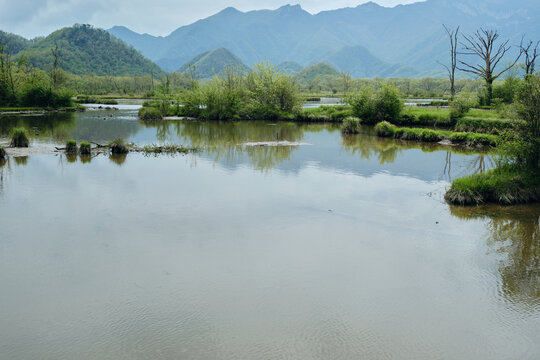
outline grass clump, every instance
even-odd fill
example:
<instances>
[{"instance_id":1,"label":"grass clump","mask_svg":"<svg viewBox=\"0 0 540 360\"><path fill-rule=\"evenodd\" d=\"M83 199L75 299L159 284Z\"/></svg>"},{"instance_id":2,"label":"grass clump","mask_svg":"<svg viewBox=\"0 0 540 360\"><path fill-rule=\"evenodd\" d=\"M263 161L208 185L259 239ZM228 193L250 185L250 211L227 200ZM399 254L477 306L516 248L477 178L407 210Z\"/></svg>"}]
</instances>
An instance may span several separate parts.
<instances>
[{"instance_id":1,"label":"grass clump","mask_svg":"<svg viewBox=\"0 0 540 360\"><path fill-rule=\"evenodd\" d=\"M403 104L398 91L394 86L387 85L383 85L379 91L374 91L369 87L364 87L357 93L353 94L346 100L352 107L353 115L361 119L363 123L370 124L375 124L378 122L386 120L394 123L398 121L403 108Z\"/></svg>"},{"instance_id":2,"label":"grass clump","mask_svg":"<svg viewBox=\"0 0 540 360\"><path fill-rule=\"evenodd\" d=\"M74 140L68 140L66 143L66 150L64 150L68 153L77 153L78 150L76 141Z\"/></svg>"},{"instance_id":3,"label":"grass clump","mask_svg":"<svg viewBox=\"0 0 540 360\"><path fill-rule=\"evenodd\" d=\"M361 122L359 118L351 117L349 117L344 120L341 130L342 134L358 134L360 131L360 126Z\"/></svg>"},{"instance_id":4,"label":"grass clump","mask_svg":"<svg viewBox=\"0 0 540 360\"><path fill-rule=\"evenodd\" d=\"M377 134L377 136L382 137L394 137L397 127L394 125L386 121L384 121L379 123L375 126L375 130Z\"/></svg>"},{"instance_id":5,"label":"grass clump","mask_svg":"<svg viewBox=\"0 0 540 360\"><path fill-rule=\"evenodd\" d=\"M127 154L129 151L128 147L123 139L114 139L109 145L110 150L112 154Z\"/></svg>"},{"instance_id":6,"label":"grass clump","mask_svg":"<svg viewBox=\"0 0 540 360\"><path fill-rule=\"evenodd\" d=\"M141 120L147 121L151 121L162 120L163 116L161 111L157 108L153 107L141 107L139 110L138 115Z\"/></svg>"},{"instance_id":7,"label":"grass clump","mask_svg":"<svg viewBox=\"0 0 540 360\"><path fill-rule=\"evenodd\" d=\"M508 205L540 201L540 174L527 172L523 171L516 166L508 165L504 165L480 174L476 174L457 179L453 181L451 187L445 195L445 200L450 203L456 205L477 205L492 202L504 205Z\"/></svg>"},{"instance_id":8,"label":"grass clump","mask_svg":"<svg viewBox=\"0 0 540 360\"><path fill-rule=\"evenodd\" d=\"M91 153L91 144L87 142L81 142L80 146L80 150L79 151L81 155L90 155Z\"/></svg>"},{"instance_id":9,"label":"grass clump","mask_svg":"<svg viewBox=\"0 0 540 360\"><path fill-rule=\"evenodd\" d=\"M15 128L12 130L11 137L11 146L14 147L28 147L29 145L29 141L28 137L27 132L24 128Z\"/></svg>"}]
</instances>

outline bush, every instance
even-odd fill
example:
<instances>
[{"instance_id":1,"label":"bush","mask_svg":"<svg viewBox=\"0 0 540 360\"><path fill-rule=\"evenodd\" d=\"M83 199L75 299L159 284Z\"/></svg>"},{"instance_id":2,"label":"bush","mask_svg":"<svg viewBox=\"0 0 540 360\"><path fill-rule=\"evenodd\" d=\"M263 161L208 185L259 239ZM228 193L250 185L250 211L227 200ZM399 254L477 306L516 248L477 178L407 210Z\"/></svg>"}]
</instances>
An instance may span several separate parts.
<instances>
[{"instance_id":1,"label":"bush","mask_svg":"<svg viewBox=\"0 0 540 360\"><path fill-rule=\"evenodd\" d=\"M146 121L151 121L160 120L164 117L162 117L162 113L159 109L152 107L141 107L138 112L138 115L140 119Z\"/></svg>"},{"instance_id":2,"label":"bush","mask_svg":"<svg viewBox=\"0 0 540 360\"><path fill-rule=\"evenodd\" d=\"M109 144L109 148L110 148L112 154L126 154L130 151L129 150L123 139L115 139Z\"/></svg>"},{"instance_id":3,"label":"bush","mask_svg":"<svg viewBox=\"0 0 540 360\"><path fill-rule=\"evenodd\" d=\"M343 122L342 129L341 127L341 132L344 134L358 134L360 131L360 119L352 117L347 117Z\"/></svg>"},{"instance_id":4,"label":"bush","mask_svg":"<svg viewBox=\"0 0 540 360\"><path fill-rule=\"evenodd\" d=\"M365 123L374 124L381 121L389 121L394 123L399 121L400 115L403 108L403 103L399 96L398 90L393 86L387 85L385 84L380 91L374 92L370 87L364 87L357 93L350 96L346 101L351 104L354 116L359 117Z\"/></svg>"},{"instance_id":5,"label":"bush","mask_svg":"<svg viewBox=\"0 0 540 360\"><path fill-rule=\"evenodd\" d=\"M458 119L462 117L469 111L471 107L475 106L477 104L477 100L475 96L470 93L466 91L461 91L454 99L450 104L451 107L450 116L451 119Z\"/></svg>"},{"instance_id":6,"label":"bush","mask_svg":"<svg viewBox=\"0 0 540 360\"><path fill-rule=\"evenodd\" d=\"M395 133L396 129L396 126L386 121L384 121L379 123L375 126L375 130L378 136L383 137L393 137Z\"/></svg>"},{"instance_id":7,"label":"bush","mask_svg":"<svg viewBox=\"0 0 540 360\"><path fill-rule=\"evenodd\" d=\"M68 140L66 144L66 150L64 150L68 153L77 153L77 144L75 140Z\"/></svg>"},{"instance_id":8,"label":"bush","mask_svg":"<svg viewBox=\"0 0 540 360\"><path fill-rule=\"evenodd\" d=\"M27 132L24 128L15 128L12 130L11 137L11 146L16 147L28 147L29 145L29 141L28 137Z\"/></svg>"},{"instance_id":9,"label":"bush","mask_svg":"<svg viewBox=\"0 0 540 360\"><path fill-rule=\"evenodd\" d=\"M87 142L81 142L80 147L80 154L83 155L90 155L91 153L91 144Z\"/></svg>"}]
</instances>

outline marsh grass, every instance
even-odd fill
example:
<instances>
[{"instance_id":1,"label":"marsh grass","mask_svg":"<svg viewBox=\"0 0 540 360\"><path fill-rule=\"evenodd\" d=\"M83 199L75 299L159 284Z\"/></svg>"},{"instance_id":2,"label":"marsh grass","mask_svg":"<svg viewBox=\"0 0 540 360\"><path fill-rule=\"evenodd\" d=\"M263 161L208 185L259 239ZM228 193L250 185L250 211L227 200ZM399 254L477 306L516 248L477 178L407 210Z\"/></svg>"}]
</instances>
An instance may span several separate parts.
<instances>
[{"instance_id":1,"label":"marsh grass","mask_svg":"<svg viewBox=\"0 0 540 360\"><path fill-rule=\"evenodd\" d=\"M540 174L527 172L524 171L515 166L509 165L504 165L497 168L489 170L481 174L476 174L460 178L453 181L451 186L445 195L445 200L450 203L456 205L479 205L485 203L495 203L506 205L534 202L540 201Z\"/></svg>"},{"instance_id":2,"label":"marsh grass","mask_svg":"<svg viewBox=\"0 0 540 360\"><path fill-rule=\"evenodd\" d=\"M186 153L198 151L198 148L190 148L180 145L169 144L160 146L156 145L146 145L139 151L146 155L170 154L174 154L181 153L186 154Z\"/></svg>"},{"instance_id":3,"label":"marsh grass","mask_svg":"<svg viewBox=\"0 0 540 360\"><path fill-rule=\"evenodd\" d=\"M91 153L91 144L87 142L81 142L79 152L82 155L90 155Z\"/></svg>"},{"instance_id":4,"label":"marsh grass","mask_svg":"<svg viewBox=\"0 0 540 360\"><path fill-rule=\"evenodd\" d=\"M75 140L68 140L66 143L66 153L76 154L78 150L77 144Z\"/></svg>"},{"instance_id":5,"label":"marsh grass","mask_svg":"<svg viewBox=\"0 0 540 360\"><path fill-rule=\"evenodd\" d=\"M360 119L355 117L349 117L344 120L341 130L342 134L356 134L360 133L361 123Z\"/></svg>"},{"instance_id":6,"label":"marsh grass","mask_svg":"<svg viewBox=\"0 0 540 360\"><path fill-rule=\"evenodd\" d=\"M392 137L396 139L429 142L439 142L443 140L448 140L456 144L462 144L470 146L490 146L494 147L497 145L498 137L494 135L486 134L479 134L471 132L454 132L446 130L437 130L421 128L416 128L398 127L388 122L384 121L377 124L375 127L376 134L380 137Z\"/></svg>"},{"instance_id":7,"label":"marsh grass","mask_svg":"<svg viewBox=\"0 0 540 360\"><path fill-rule=\"evenodd\" d=\"M28 135L26 129L22 128L15 128L12 130L11 137L11 146L14 147L29 147L29 142Z\"/></svg>"},{"instance_id":8,"label":"marsh grass","mask_svg":"<svg viewBox=\"0 0 540 360\"><path fill-rule=\"evenodd\" d=\"M163 115L160 109L153 107L141 107L138 112L138 115L141 120L146 121L156 121L161 120L163 119Z\"/></svg>"},{"instance_id":9,"label":"marsh grass","mask_svg":"<svg viewBox=\"0 0 540 360\"><path fill-rule=\"evenodd\" d=\"M118 138L118 139L113 140L109 145L110 150L112 154L126 154L130 151L128 147L123 139Z\"/></svg>"}]
</instances>

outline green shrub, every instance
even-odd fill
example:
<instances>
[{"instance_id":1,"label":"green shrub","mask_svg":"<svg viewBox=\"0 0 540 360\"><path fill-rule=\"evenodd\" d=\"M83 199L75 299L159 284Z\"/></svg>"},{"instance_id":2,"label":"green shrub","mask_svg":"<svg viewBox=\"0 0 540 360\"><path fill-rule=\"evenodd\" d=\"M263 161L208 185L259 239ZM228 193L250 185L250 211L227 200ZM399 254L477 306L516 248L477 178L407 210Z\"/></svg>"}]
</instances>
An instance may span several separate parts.
<instances>
[{"instance_id":1,"label":"green shrub","mask_svg":"<svg viewBox=\"0 0 540 360\"><path fill-rule=\"evenodd\" d=\"M81 142L80 147L80 154L83 155L90 155L91 153L91 144L87 142Z\"/></svg>"},{"instance_id":2,"label":"green shrub","mask_svg":"<svg viewBox=\"0 0 540 360\"><path fill-rule=\"evenodd\" d=\"M159 109L152 107L141 107L138 112L138 115L141 120L147 121L151 121L160 120L163 118L162 113Z\"/></svg>"},{"instance_id":3,"label":"green shrub","mask_svg":"<svg viewBox=\"0 0 540 360\"><path fill-rule=\"evenodd\" d=\"M112 154L126 154L130 151L129 150L123 139L114 139L109 145L110 150Z\"/></svg>"},{"instance_id":4,"label":"green shrub","mask_svg":"<svg viewBox=\"0 0 540 360\"><path fill-rule=\"evenodd\" d=\"M68 140L66 144L66 150L64 150L68 153L77 153L77 144L75 140Z\"/></svg>"},{"instance_id":5,"label":"green shrub","mask_svg":"<svg viewBox=\"0 0 540 360\"><path fill-rule=\"evenodd\" d=\"M15 128L12 130L11 137L11 146L16 147L28 147L29 145L29 141L28 137L27 132L24 128Z\"/></svg>"},{"instance_id":6,"label":"green shrub","mask_svg":"<svg viewBox=\"0 0 540 360\"><path fill-rule=\"evenodd\" d=\"M384 121L379 123L375 126L375 130L378 136L383 137L393 137L396 131L396 126L386 121Z\"/></svg>"},{"instance_id":7,"label":"green shrub","mask_svg":"<svg viewBox=\"0 0 540 360\"><path fill-rule=\"evenodd\" d=\"M476 96L466 91L461 91L454 99L450 104L451 107L450 116L451 119L458 119L462 117L469 111L471 107L475 106L478 102Z\"/></svg>"},{"instance_id":8,"label":"green shrub","mask_svg":"<svg viewBox=\"0 0 540 360\"><path fill-rule=\"evenodd\" d=\"M352 117L347 117L343 122L342 129L341 127L341 132L344 134L358 134L360 131L360 119Z\"/></svg>"},{"instance_id":9,"label":"green shrub","mask_svg":"<svg viewBox=\"0 0 540 360\"><path fill-rule=\"evenodd\" d=\"M364 87L357 93L350 96L347 101L352 107L354 116L359 117L363 123L375 124L381 121L389 121L394 123L399 121L400 115L403 108L403 103L400 98L398 90L393 86L385 84L380 91L375 92L369 87Z\"/></svg>"}]
</instances>

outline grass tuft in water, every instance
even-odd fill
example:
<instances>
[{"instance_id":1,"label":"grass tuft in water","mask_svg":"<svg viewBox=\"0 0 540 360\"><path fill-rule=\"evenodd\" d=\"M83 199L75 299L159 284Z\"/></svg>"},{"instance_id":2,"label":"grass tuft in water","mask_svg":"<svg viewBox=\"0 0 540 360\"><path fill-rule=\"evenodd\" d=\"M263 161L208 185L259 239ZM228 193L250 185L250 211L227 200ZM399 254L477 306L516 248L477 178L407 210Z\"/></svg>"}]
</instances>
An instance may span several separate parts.
<instances>
[{"instance_id":1,"label":"grass tuft in water","mask_svg":"<svg viewBox=\"0 0 540 360\"><path fill-rule=\"evenodd\" d=\"M129 151L128 147L125 142L124 140L119 138L112 141L109 145L110 150L112 154L127 154Z\"/></svg>"},{"instance_id":2,"label":"grass tuft in water","mask_svg":"<svg viewBox=\"0 0 540 360\"><path fill-rule=\"evenodd\" d=\"M360 126L361 122L359 118L353 117L347 117L343 122L342 129L341 127L341 132L344 134L358 134L360 131Z\"/></svg>"},{"instance_id":3,"label":"grass tuft in water","mask_svg":"<svg viewBox=\"0 0 540 360\"><path fill-rule=\"evenodd\" d=\"M29 142L28 135L26 129L22 128L15 128L12 130L11 137L11 146L14 147L29 147Z\"/></svg>"},{"instance_id":4,"label":"grass tuft in water","mask_svg":"<svg viewBox=\"0 0 540 360\"><path fill-rule=\"evenodd\" d=\"M148 121L156 121L161 120L163 119L162 112L158 109L154 107L143 107L139 109L138 115L141 120Z\"/></svg>"},{"instance_id":5,"label":"grass tuft in water","mask_svg":"<svg viewBox=\"0 0 540 360\"><path fill-rule=\"evenodd\" d=\"M74 140L68 140L66 143L66 153L70 153L73 154L77 153L78 150L76 141Z\"/></svg>"},{"instance_id":6,"label":"grass tuft in water","mask_svg":"<svg viewBox=\"0 0 540 360\"><path fill-rule=\"evenodd\" d=\"M91 153L91 144L87 142L81 142L79 151L81 155L90 155Z\"/></svg>"}]
</instances>

